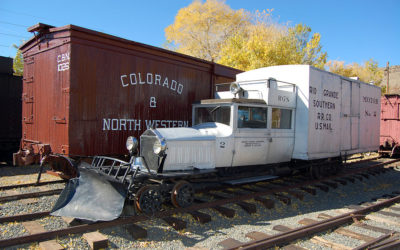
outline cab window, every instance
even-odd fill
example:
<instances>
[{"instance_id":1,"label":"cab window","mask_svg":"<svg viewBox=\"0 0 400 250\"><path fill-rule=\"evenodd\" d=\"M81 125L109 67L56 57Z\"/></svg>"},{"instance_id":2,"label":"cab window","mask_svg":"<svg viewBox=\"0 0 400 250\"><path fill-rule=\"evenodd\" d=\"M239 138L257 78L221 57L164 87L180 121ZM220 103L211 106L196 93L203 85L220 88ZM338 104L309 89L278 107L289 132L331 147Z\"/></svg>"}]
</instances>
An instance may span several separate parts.
<instances>
[{"instance_id":1,"label":"cab window","mask_svg":"<svg viewBox=\"0 0 400 250\"><path fill-rule=\"evenodd\" d=\"M267 128L267 108L259 107L253 107L239 106L238 109L238 128Z\"/></svg>"},{"instance_id":2,"label":"cab window","mask_svg":"<svg viewBox=\"0 0 400 250\"><path fill-rule=\"evenodd\" d=\"M231 110L230 106L210 106L208 107L201 107L195 108L195 125L203 123L212 122L216 122L225 124L229 126L230 124L230 114Z\"/></svg>"},{"instance_id":3,"label":"cab window","mask_svg":"<svg viewBox=\"0 0 400 250\"><path fill-rule=\"evenodd\" d=\"M272 122L271 127L274 129L291 129L291 126L292 110L287 109L273 108L272 109Z\"/></svg>"}]
</instances>

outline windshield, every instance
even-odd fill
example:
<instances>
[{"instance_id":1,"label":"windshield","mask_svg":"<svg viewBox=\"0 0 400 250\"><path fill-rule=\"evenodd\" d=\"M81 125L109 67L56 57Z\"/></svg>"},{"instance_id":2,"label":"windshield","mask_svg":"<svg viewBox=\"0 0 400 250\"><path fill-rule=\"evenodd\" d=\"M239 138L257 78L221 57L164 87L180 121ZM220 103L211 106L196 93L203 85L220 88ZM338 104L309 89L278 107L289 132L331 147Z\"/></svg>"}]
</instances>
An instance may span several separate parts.
<instances>
[{"instance_id":1,"label":"windshield","mask_svg":"<svg viewBox=\"0 0 400 250\"><path fill-rule=\"evenodd\" d=\"M215 106L199 107L195 108L195 116L194 125L195 125L208 122L216 122L225 124L229 126L230 124L230 110L231 110L230 106L221 106L217 105L219 106Z\"/></svg>"}]
</instances>

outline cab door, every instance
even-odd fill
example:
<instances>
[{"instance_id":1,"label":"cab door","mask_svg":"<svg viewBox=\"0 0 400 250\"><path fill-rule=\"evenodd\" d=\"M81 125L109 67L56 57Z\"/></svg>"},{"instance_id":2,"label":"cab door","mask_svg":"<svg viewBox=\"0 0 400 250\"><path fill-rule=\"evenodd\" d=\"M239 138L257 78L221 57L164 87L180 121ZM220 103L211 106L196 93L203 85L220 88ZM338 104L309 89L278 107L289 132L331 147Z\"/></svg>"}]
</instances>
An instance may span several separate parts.
<instances>
[{"instance_id":1,"label":"cab door","mask_svg":"<svg viewBox=\"0 0 400 250\"><path fill-rule=\"evenodd\" d=\"M275 107L270 108L271 119L271 137L269 147L267 151L268 157L267 161L269 164L273 163L290 162L294 148L294 109Z\"/></svg>"},{"instance_id":2,"label":"cab door","mask_svg":"<svg viewBox=\"0 0 400 250\"><path fill-rule=\"evenodd\" d=\"M232 166L259 165L267 164L267 153L271 136L267 126L268 111L267 106L255 106L235 105L234 114L235 123L234 126L234 152L232 162Z\"/></svg>"}]
</instances>

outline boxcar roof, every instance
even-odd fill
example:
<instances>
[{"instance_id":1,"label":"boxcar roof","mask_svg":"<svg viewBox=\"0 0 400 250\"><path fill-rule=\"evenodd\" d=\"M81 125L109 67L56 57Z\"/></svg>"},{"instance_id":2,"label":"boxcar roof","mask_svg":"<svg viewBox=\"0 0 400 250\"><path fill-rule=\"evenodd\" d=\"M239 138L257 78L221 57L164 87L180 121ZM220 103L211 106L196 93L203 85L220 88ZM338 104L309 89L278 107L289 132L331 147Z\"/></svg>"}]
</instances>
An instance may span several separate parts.
<instances>
[{"instance_id":1,"label":"boxcar roof","mask_svg":"<svg viewBox=\"0 0 400 250\"><path fill-rule=\"evenodd\" d=\"M233 98L229 98L227 99L207 99L194 103L197 104L222 104L231 103L250 104L265 104L267 103L263 100L259 99L247 99Z\"/></svg>"},{"instance_id":2,"label":"boxcar roof","mask_svg":"<svg viewBox=\"0 0 400 250\"><path fill-rule=\"evenodd\" d=\"M26 29L30 32L37 32L34 37L33 37L19 47L24 52L33 47L44 39L54 39L53 36L47 34L61 33L66 32L63 37L74 36L79 36L85 39L90 39L87 35L99 37L108 40L107 42L115 46L134 47L146 53L182 60L188 62L206 65L211 68L211 69L216 75L224 77L231 77L243 71L236 69L187 55L161 48L137 42L125 39L100 32L96 31L73 25L68 25L60 27L56 27L45 24L39 23ZM79 33L84 34L82 37Z\"/></svg>"}]
</instances>

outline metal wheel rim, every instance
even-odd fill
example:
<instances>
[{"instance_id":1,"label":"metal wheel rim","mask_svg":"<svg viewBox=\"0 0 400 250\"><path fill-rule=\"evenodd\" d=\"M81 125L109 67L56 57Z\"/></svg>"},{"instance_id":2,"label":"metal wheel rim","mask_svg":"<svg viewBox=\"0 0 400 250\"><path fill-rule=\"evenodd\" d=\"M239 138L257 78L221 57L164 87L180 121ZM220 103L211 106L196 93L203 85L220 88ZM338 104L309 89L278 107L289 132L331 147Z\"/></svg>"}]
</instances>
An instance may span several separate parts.
<instances>
[{"instance_id":1,"label":"metal wheel rim","mask_svg":"<svg viewBox=\"0 0 400 250\"><path fill-rule=\"evenodd\" d=\"M145 186L141 188L140 188L138 192L137 191L136 204L138 210L146 214L153 214L156 212L160 211L161 207L161 195L159 191L155 188L149 186Z\"/></svg>"},{"instance_id":2,"label":"metal wheel rim","mask_svg":"<svg viewBox=\"0 0 400 250\"><path fill-rule=\"evenodd\" d=\"M190 206L193 203L194 197L193 198L194 192L193 188L191 184L185 181L179 181L174 187L171 193L171 200L172 204L176 207L186 207Z\"/></svg>"}]
</instances>

